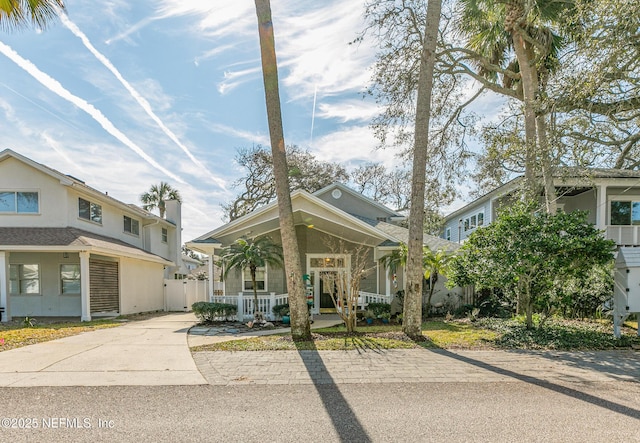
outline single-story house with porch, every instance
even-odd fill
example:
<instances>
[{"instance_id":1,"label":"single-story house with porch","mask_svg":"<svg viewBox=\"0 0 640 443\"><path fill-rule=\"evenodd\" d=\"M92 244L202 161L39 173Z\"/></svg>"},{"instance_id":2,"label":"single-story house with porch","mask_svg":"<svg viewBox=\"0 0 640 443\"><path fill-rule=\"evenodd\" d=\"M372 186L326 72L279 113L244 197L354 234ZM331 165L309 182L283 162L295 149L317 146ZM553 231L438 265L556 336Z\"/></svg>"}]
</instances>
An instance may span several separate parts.
<instances>
[{"instance_id":1,"label":"single-story house with porch","mask_svg":"<svg viewBox=\"0 0 640 443\"><path fill-rule=\"evenodd\" d=\"M181 240L180 202L166 201L167 218L163 219L134 205L123 203L87 185L81 180L57 171L10 150L0 151L0 306L3 310L2 321L17 317L49 316L76 317L89 321L94 316L138 313L165 309L164 280L180 267Z\"/></svg>"},{"instance_id":2,"label":"single-story house with porch","mask_svg":"<svg viewBox=\"0 0 640 443\"><path fill-rule=\"evenodd\" d=\"M324 288L323 273L349 273L350 265L356 250L364 251L370 272L363 276L360 283L361 298L364 302L377 301L389 302L404 286L403 269L398 269L395 276L391 276L378 259L399 249L401 243L408 243L408 229L401 226L404 216L340 183L335 183L314 193L298 190L291 194L292 204L303 273L309 276L309 297L313 300L312 313L317 314L335 312L331 288ZM248 214L230 222L186 243L189 248L209 256L209 264L213 257L240 238L255 238L267 235L276 243L281 243L277 202L274 201ZM248 270L237 274L231 271L223 283L222 294L213 294L214 281L219 280L221 275L210 274L210 299L231 302L242 296L247 304L243 309L244 313L253 313L251 282ZM266 301L259 309L269 316L268 306L282 300L287 291L284 270L266 267L258 270L257 287L261 298ZM460 303L465 294L462 288L448 289L444 287L444 278L439 278L434 289L433 304L449 301ZM424 244L434 251L441 249L452 252L458 248L458 244L430 235L424 235ZM336 249L339 240L344 246Z\"/></svg>"}]
</instances>

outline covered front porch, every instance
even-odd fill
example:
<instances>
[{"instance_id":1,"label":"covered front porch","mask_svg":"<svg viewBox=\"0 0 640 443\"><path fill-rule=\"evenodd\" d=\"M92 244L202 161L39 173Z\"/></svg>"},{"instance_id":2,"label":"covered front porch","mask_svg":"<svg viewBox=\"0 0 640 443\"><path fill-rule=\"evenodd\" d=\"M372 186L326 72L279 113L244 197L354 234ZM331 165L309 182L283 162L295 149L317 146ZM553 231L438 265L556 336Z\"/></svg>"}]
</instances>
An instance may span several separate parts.
<instances>
[{"instance_id":1,"label":"covered front porch","mask_svg":"<svg viewBox=\"0 0 640 443\"><path fill-rule=\"evenodd\" d=\"M0 228L0 306L3 310L2 321L10 321L13 316L24 317L80 317L82 321L89 321L95 316L127 314L165 309L162 290L164 267L174 264L158 256L146 252L117 240L73 228Z\"/></svg>"}]
</instances>

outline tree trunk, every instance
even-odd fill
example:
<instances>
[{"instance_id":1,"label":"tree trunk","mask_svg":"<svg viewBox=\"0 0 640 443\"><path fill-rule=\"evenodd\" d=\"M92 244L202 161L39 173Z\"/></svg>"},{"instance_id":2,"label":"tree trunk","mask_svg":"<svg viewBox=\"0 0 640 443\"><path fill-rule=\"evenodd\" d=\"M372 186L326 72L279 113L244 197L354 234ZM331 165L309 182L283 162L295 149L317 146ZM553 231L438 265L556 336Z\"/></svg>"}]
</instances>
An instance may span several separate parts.
<instances>
[{"instance_id":1,"label":"tree trunk","mask_svg":"<svg viewBox=\"0 0 640 443\"><path fill-rule=\"evenodd\" d=\"M524 41L519 31L516 29L511 32L513 40L514 49L519 64L523 89L523 93L525 124L525 172L524 195L527 200L533 200L537 198L539 188L537 183L536 174L536 122L535 105L537 85L537 74L533 64L533 60L529 58Z\"/></svg>"},{"instance_id":2,"label":"tree trunk","mask_svg":"<svg viewBox=\"0 0 640 443\"><path fill-rule=\"evenodd\" d=\"M551 152L547 137L547 129L545 117L544 115L537 115L536 120L537 132L541 163L542 174L544 182L545 200L547 213L551 214L555 214L557 210L556 196L553 176L554 172L551 160Z\"/></svg>"},{"instance_id":3,"label":"tree trunk","mask_svg":"<svg viewBox=\"0 0 640 443\"><path fill-rule=\"evenodd\" d=\"M432 273L429 278L430 280L430 284L429 291L425 305L426 316L428 316L430 312L432 296L434 292L434 287L435 283L433 279L433 270Z\"/></svg>"},{"instance_id":4,"label":"tree trunk","mask_svg":"<svg viewBox=\"0 0 640 443\"><path fill-rule=\"evenodd\" d=\"M406 269L407 273L406 291L404 303L403 332L414 339L422 339L422 296L423 262L425 182L426 164L429 146L429 128L431 108L431 101L438 32L442 4L442 0L429 0L427 8L427 14L417 91L412 179L411 205L409 219L409 237Z\"/></svg>"},{"instance_id":5,"label":"tree trunk","mask_svg":"<svg viewBox=\"0 0 640 443\"><path fill-rule=\"evenodd\" d=\"M291 334L294 339L307 340L311 338L308 310L302 278L302 271L294 222L288 177L278 83L277 63L275 49L275 43L270 4L270 0L255 0L256 11L258 19L259 36L266 104L272 154L274 176L279 213L280 229L283 248L286 282L289 299L291 319Z\"/></svg>"}]
</instances>

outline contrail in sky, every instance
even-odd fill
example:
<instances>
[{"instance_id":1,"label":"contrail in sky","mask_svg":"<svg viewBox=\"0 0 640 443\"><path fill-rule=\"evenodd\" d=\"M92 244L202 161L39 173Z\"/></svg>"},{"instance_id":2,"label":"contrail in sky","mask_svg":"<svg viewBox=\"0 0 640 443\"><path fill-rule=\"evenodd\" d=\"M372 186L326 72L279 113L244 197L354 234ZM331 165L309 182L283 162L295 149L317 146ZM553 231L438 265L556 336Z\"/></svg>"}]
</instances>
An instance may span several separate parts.
<instances>
[{"instance_id":1,"label":"contrail in sky","mask_svg":"<svg viewBox=\"0 0 640 443\"><path fill-rule=\"evenodd\" d=\"M66 27L77 37L81 40L84 45L119 81L136 101L170 139L188 156L191 161L208 174L211 179L222 189L226 191L224 181L214 175L206 168L204 164L194 157L190 151L154 112L149 102L124 78L113 64L101 53L94 47L87 37L68 17L64 12L60 16L62 24Z\"/></svg>"},{"instance_id":2,"label":"contrail in sky","mask_svg":"<svg viewBox=\"0 0 640 443\"><path fill-rule=\"evenodd\" d=\"M169 171L144 152L142 149L117 128L113 124L102 112L83 99L73 94L62 86L59 82L40 70L30 61L22 57L10 47L4 43L0 41L0 52L11 60L51 91L73 104L85 112L97 122L110 134L136 153L151 165L174 180L181 183L186 183L183 179Z\"/></svg>"}]
</instances>

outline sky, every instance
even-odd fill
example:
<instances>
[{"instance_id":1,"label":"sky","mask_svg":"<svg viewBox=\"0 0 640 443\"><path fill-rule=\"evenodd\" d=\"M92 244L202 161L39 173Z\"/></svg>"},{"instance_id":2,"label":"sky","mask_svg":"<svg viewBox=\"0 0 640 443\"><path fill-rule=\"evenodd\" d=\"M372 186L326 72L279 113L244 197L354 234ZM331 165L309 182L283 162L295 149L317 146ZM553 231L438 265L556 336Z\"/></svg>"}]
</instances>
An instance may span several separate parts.
<instances>
[{"instance_id":1,"label":"sky","mask_svg":"<svg viewBox=\"0 0 640 443\"><path fill-rule=\"evenodd\" d=\"M139 195L161 181L166 181L182 193L183 241L189 241L223 224L221 204L232 201L237 192L232 183L244 173L233 160L238 149L269 144L254 0L138 0L134 2L121 0L67 0L67 12L44 30L0 31L0 149L9 148L36 161L85 181L88 185L126 203L140 204ZM391 168L396 160L390 152L376 149L377 143L368 124L379 111L373 99L362 95L370 79L376 50L370 42L350 45L364 27L362 0L271 0L278 62L285 142L311 151L318 159L353 167L367 161L380 161Z\"/></svg>"}]
</instances>

